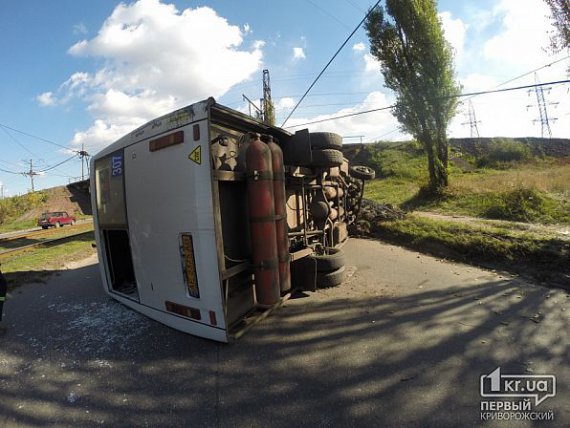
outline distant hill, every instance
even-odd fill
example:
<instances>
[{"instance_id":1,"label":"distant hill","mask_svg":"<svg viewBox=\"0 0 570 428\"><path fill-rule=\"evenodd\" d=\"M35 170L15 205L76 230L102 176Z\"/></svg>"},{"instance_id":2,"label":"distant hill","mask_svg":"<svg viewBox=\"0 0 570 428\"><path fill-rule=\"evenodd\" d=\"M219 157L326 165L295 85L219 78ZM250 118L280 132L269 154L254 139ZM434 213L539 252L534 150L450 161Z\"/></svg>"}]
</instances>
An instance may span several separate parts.
<instances>
[{"instance_id":1,"label":"distant hill","mask_svg":"<svg viewBox=\"0 0 570 428\"><path fill-rule=\"evenodd\" d=\"M570 157L570 139L552 138L553 139L529 137L513 138L512 139L530 147L533 154L537 156L562 157ZM396 148L405 145L409 142L383 142L363 144L343 144L343 154L354 164L366 164L370 154L362 148L373 146L380 149ZM449 140L452 151L457 151L474 156L485 152L495 138L453 138Z\"/></svg>"},{"instance_id":2,"label":"distant hill","mask_svg":"<svg viewBox=\"0 0 570 428\"><path fill-rule=\"evenodd\" d=\"M32 224L40 216L42 212L51 211L66 211L70 214L78 216L91 216L92 212L89 191L89 182L87 180L66 185L42 190L20 196L11 197L0 200L0 225L16 223Z\"/></svg>"},{"instance_id":3,"label":"distant hill","mask_svg":"<svg viewBox=\"0 0 570 428\"><path fill-rule=\"evenodd\" d=\"M528 137L522 138L511 138L530 147L533 154L538 156L542 155L552 157L570 157L570 139L552 138L553 139ZM481 138L477 139L471 138L455 138L449 140L451 147L458 149L462 152L473 155L477 155L477 146L478 144L483 154L494 138Z\"/></svg>"}]
</instances>

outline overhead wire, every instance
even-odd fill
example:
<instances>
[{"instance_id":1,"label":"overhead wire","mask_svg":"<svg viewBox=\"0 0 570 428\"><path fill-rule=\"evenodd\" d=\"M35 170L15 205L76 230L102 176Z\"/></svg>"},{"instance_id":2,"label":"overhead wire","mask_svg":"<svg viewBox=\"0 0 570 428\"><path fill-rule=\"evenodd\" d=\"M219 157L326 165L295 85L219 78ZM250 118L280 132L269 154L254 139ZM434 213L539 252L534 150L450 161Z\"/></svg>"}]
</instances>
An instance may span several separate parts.
<instances>
[{"instance_id":1,"label":"overhead wire","mask_svg":"<svg viewBox=\"0 0 570 428\"><path fill-rule=\"evenodd\" d=\"M565 80L561 80L549 82L532 84L500 89L496 89L459 94L455 96L443 97L439 99L457 98L470 97L488 94L506 92L552 85L566 84L570 82L570 78ZM370 113L380 111L391 109L397 106L397 103L389 106L357 112L313 121L285 127L285 129L308 125L318 123L346 118Z\"/></svg>"},{"instance_id":2,"label":"overhead wire","mask_svg":"<svg viewBox=\"0 0 570 428\"><path fill-rule=\"evenodd\" d=\"M35 157L35 158L39 158L39 156L34 153L26 147L12 135L3 127L2 126L2 131L15 143L31 155Z\"/></svg>"},{"instance_id":3,"label":"overhead wire","mask_svg":"<svg viewBox=\"0 0 570 428\"><path fill-rule=\"evenodd\" d=\"M22 175L22 173L20 172L11 171L0 168L0 172L1 172L17 175Z\"/></svg>"},{"instance_id":4,"label":"overhead wire","mask_svg":"<svg viewBox=\"0 0 570 428\"><path fill-rule=\"evenodd\" d=\"M373 10L377 7L381 0L378 0L373 7L369 9L369 10L364 17L341 45L334 54L314 80L298 102L282 124L281 127L283 127L296 110L299 105L310 91L315 85L334 60L356 32L361 26L365 21Z\"/></svg>"},{"instance_id":5,"label":"overhead wire","mask_svg":"<svg viewBox=\"0 0 570 428\"><path fill-rule=\"evenodd\" d=\"M73 156L68 158L63 161L58 163L58 164L51 166L41 170L37 171L39 173L44 173L48 171L52 170L67 162L68 162L73 159L77 159L77 155L73 155Z\"/></svg>"},{"instance_id":6,"label":"overhead wire","mask_svg":"<svg viewBox=\"0 0 570 428\"><path fill-rule=\"evenodd\" d=\"M55 142L51 140L40 137L20 130L9 126L2 123L0 123L0 127L4 129L4 128L38 140L65 149L78 153L79 153L79 151L71 149L68 147L61 144Z\"/></svg>"},{"instance_id":7,"label":"overhead wire","mask_svg":"<svg viewBox=\"0 0 570 428\"><path fill-rule=\"evenodd\" d=\"M334 20L345 28L350 30L350 27L338 18L328 11L317 4L311 0L306 0L306 1L325 14Z\"/></svg>"}]
</instances>

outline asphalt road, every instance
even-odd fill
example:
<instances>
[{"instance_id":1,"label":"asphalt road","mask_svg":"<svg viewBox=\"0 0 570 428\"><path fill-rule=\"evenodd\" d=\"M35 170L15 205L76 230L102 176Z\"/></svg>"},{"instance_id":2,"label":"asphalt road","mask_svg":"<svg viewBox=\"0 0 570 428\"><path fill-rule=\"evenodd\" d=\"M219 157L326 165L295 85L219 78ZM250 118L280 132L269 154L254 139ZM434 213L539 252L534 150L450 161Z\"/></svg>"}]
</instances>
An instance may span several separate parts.
<instances>
[{"instance_id":1,"label":"asphalt road","mask_svg":"<svg viewBox=\"0 0 570 428\"><path fill-rule=\"evenodd\" d=\"M492 272L442 261L378 242L352 239L347 245L349 279L342 286L291 300L240 340L227 346L179 333L139 315L106 297L101 289L96 260L58 274L46 284L27 285L16 290L4 309L9 331L0 337L0 426L131 426L174 427L464 427L481 425L480 377L500 367L503 373L526 375L556 375L556 394L532 410L538 412L553 411L553 422L490 420L483 425L493 427L570 426L570 297L563 290L552 290Z\"/></svg>"}]
</instances>

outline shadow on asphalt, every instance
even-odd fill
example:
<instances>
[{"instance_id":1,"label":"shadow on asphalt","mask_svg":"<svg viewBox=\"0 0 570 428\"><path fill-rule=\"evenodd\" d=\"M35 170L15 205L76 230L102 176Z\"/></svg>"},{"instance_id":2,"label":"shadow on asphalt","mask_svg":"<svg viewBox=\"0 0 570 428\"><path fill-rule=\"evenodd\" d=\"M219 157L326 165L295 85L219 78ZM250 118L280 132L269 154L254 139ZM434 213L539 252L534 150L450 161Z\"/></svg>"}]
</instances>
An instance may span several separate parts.
<instances>
[{"instance_id":1,"label":"shadow on asphalt","mask_svg":"<svg viewBox=\"0 0 570 428\"><path fill-rule=\"evenodd\" d=\"M397 297L383 296L345 299L301 299L289 303L237 342L225 345L182 334L143 317L106 297L101 289L96 265L73 271L74 280L49 288L49 284L28 286L6 306L10 331L0 339L0 420L28 425L87 426L101 424L116 426L308 426L472 426L479 422L479 377L500 366L504 372L523 374L551 369L567 376L570 351L567 317L560 316L560 307L567 303L564 293L548 298L552 291L507 281L488 282L471 288L458 286ZM569 387L561 384L556 398L542 405L555 410L557 421L567 426Z\"/></svg>"}]
</instances>

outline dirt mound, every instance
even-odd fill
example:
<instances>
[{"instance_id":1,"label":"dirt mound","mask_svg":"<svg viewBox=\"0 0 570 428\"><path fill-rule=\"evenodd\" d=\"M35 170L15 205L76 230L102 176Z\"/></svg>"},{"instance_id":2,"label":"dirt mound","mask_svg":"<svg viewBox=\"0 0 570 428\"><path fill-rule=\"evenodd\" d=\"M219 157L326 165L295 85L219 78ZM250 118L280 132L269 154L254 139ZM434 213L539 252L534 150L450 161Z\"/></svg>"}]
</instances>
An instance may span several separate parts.
<instances>
[{"instance_id":1,"label":"dirt mound","mask_svg":"<svg viewBox=\"0 0 570 428\"><path fill-rule=\"evenodd\" d=\"M92 215L91 203L90 198L88 182L80 182L63 186L46 189L42 191L45 195L45 201L39 206L28 211L21 216L18 220L26 220L38 218L43 212L66 211L71 215L79 216L88 215Z\"/></svg>"},{"instance_id":2,"label":"dirt mound","mask_svg":"<svg viewBox=\"0 0 570 428\"><path fill-rule=\"evenodd\" d=\"M405 217L405 212L390 204L380 204L371 200L363 199L361 203L361 207L355 224L351 226L352 230L349 232L353 235L362 236L368 236L372 235L373 229L378 222L402 219Z\"/></svg>"}]
</instances>

